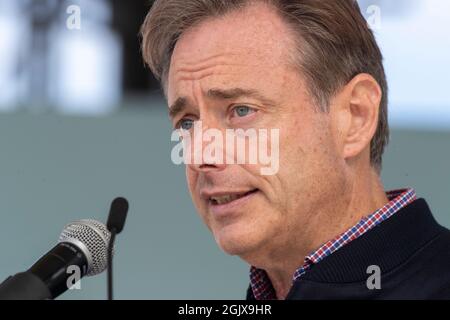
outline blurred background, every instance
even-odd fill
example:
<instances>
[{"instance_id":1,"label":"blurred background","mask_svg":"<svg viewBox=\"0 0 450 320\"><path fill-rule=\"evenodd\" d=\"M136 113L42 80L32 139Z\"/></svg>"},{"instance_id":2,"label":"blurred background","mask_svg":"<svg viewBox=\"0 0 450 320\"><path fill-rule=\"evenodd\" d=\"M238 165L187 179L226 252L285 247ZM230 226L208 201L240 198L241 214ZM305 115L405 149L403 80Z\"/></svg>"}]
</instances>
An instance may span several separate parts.
<instances>
[{"instance_id":1,"label":"blurred background","mask_svg":"<svg viewBox=\"0 0 450 320\"><path fill-rule=\"evenodd\" d=\"M82 218L93 218L105 222L111 200L117 196L126 196L130 202L130 210L125 230L117 239L115 266L115 296L120 299L243 299L248 283L248 266L237 258L227 256L218 249L213 238L197 216L186 188L183 168L171 164L170 155L173 144L170 140L171 127L159 85L144 66L140 53L138 31L153 1L133 0L0 0L0 280L27 268L55 244L64 224ZM449 78L450 73L449 0L360 0L361 9L375 32L385 57L385 65L390 86L390 115L392 138L384 159L383 179L387 189L409 186L416 188L418 195L428 200L439 222L450 228L450 211L446 202L450 194L450 101ZM82 279L81 290L67 291L60 299L104 299L106 295L106 275Z\"/></svg>"}]
</instances>

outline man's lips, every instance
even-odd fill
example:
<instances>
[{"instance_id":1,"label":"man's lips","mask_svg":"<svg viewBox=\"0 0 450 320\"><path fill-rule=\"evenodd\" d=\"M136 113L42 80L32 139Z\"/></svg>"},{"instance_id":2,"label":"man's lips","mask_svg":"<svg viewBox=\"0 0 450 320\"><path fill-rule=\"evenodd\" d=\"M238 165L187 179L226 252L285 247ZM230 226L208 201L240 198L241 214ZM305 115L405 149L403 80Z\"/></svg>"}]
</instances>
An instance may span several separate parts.
<instances>
[{"instance_id":1,"label":"man's lips","mask_svg":"<svg viewBox=\"0 0 450 320\"><path fill-rule=\"evenodd\" d=\"M232 191L210 192L212 193L204 192L203 191L202 196L207 202L208 206L212 214L218 218L223 218L232 214L239 212L239 209L247 203L255 195L259 192L259 189L249 189L251 190L235 192L237 191L230 192Z\"/></svg>"},{"instance_id":2,"label":"man's lips","mask_svg":"<svg viewBox=\"0 0 450 320\"><path fill-rule=\"evenodd\" d=\"M216 193L209 196L207 196L207 199L211 205L222 205L230 203L249 195L258 191L258 189L254 189L244 192L228 192Z\"/></svg>"}]
</instances>

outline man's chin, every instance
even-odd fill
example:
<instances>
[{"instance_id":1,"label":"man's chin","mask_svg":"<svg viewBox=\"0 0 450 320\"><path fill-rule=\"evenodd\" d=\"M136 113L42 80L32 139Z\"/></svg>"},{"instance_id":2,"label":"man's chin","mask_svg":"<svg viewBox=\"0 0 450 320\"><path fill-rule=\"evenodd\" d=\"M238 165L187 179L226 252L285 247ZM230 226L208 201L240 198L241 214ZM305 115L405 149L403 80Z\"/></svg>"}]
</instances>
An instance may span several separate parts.
<instances>
[{"instance_id":1,"label":"man's chin","mask_svg":"<svg viewBox=\"0 0 450 320\"><path fill-rule=\"evenodd\" d=\"M246 230L242 228L238 228L237 226L228 226L215 231L214 234L215 239L220 249L229 255L236 256L245 256L254 251L259 247L261 242L256 235L251 234Z\"/></svg>"}]
</instances>

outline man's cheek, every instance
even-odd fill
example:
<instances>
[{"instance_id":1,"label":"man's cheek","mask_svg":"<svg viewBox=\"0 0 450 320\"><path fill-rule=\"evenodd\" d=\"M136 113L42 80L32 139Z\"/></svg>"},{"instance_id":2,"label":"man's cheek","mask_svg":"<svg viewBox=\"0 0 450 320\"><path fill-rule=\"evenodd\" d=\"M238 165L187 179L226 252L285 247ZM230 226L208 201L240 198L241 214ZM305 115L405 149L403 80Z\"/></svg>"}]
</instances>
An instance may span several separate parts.
<instances>
[{"instance_id":1,"label":"man's cheek","mask_svg":"<svg viewBox=\"0 0 450 320\"><path fill-rule=\"evenodd\" d=\"M196 178L196 174L187 166L186 167L186 176L187 186L192 198L193 199L194 199L195 193Z\"/></svg>"}]
</instances>

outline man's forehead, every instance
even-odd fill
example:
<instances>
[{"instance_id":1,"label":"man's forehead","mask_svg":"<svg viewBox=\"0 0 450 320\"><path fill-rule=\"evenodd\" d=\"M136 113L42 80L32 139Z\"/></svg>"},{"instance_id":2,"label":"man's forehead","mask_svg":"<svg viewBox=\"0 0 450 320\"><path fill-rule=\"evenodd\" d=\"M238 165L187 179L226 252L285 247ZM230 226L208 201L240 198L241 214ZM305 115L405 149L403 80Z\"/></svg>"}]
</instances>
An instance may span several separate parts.
<instances>
[{"instance_id":1,"label":"man's forehead","mask_svg":"<svg viewBox=\"0 0 450 320\"><path fill-rule=\"evenodd\" d=\"M205 94L215 87L225 88L238 87L250 87L259 81L271 79L275 72L290 62L289 58L293 43L289 37L285 23L279 18L274 10L264 5L255 5L239 12L233 12L219 18L210 18L196 25L183 33L175 46L170 65L166 90L169 107L179 99L192 92L192 80L201 80ZM284 34L284 38L280 38L280 34Z\"/></svg>"},{"instance_id":2,"label":"man's forehead","mask_svg":"<svg viewBox=\"0 0 450 320\"><path fill-rule=\"evenodd\" d=\"M256 59L267 63L286 57L286 51L293 43L287 25L277 14L274 9L262 4L254 4L243 10L231 12L221 17L209 18L186 30L177 41L172 57L172 66L177 66L177 64L194 65L198 63L206 63L215 57L228 56L243 63L250 63ZM285 35L280 38L280 34Z\"/></svg>"},{"instance_id":3,"label":"man's forehead","mask_svg":"<svg viewBox=\"0 0 450 320\"><path fill-rule=\"evenodd\" d=\"M208 59L202 60L197 59L197 63L190 63L174 55L169 72L167 82L166 91L167 97L170 103L179 96L192 94L194 85L200 90L195 90L206 97L212 98L215 97L235 96L235 94L228 94L234 89L241 88L233 92L244 91L253 89L260 90L266 90L268 85L273 87L285 76L287 69L291 69L286 59L279 60L275 59L270 59L270 56L246 55L245 54L223 53L225 54L212 56Z\"/></svg>"}]
</instances>

